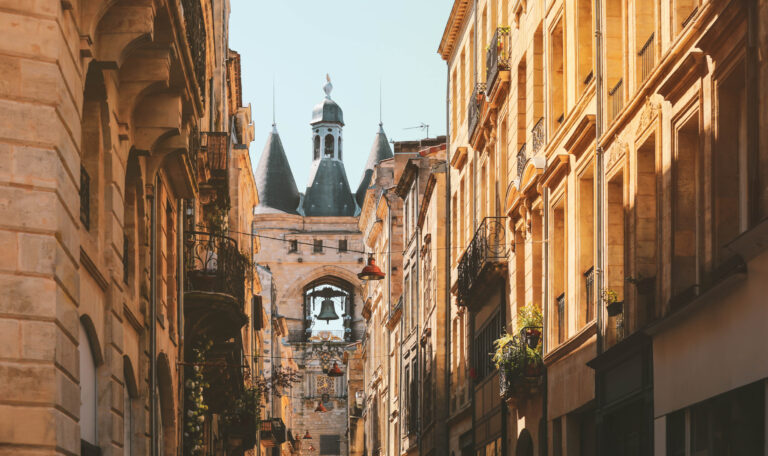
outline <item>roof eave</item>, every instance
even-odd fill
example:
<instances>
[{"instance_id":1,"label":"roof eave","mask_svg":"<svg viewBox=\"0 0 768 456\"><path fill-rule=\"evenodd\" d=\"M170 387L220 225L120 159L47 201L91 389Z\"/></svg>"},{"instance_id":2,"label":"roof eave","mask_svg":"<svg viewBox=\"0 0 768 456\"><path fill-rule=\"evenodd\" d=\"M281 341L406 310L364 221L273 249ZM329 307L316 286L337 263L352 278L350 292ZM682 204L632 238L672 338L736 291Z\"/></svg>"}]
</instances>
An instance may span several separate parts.
<instances>
[{"instance_id":1,"label":"roof eave","mask_svg":"<svg viewBox=\"0 0 768 456\"><path fill-rule=\"evenodd\" d=\"M440 54L444 60L448 61L453 51L455 41L463 24L469 4L469 0L455 0L445 28L441 40L438 50L438 54Z\"/></svg>"}]
</instances>

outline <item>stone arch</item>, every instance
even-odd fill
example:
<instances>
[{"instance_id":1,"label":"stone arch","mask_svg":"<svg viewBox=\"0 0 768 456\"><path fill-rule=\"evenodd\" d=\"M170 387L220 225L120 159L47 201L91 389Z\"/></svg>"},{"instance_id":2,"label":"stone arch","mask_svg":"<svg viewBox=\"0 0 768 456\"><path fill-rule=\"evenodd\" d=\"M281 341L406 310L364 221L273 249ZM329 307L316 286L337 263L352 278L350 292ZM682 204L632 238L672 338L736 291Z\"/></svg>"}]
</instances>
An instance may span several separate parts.
<instances>
[{"instance_id":1,"label":"stone arch","mask_svg":"<svg viewBox=\"0 0 768 456\"><path fill-rule=\"evenodd\" d=\"M103 364L104 360L96 328L91 318L86 314L79 317L89 344L94 361L97 368ZM81 339L80 343L83 343Z\"/></svg>"},{"instance_id":2,"label":"stone arch","mask_svg":"<svg viewBox=\"0 0 768 456\"><path fill-rule=\"evenodd\" d=\"M533 440L530 433L527 429L523 429L520 433L518 437L517 442L515 453L516 456L534 456L534 447Z\"/></svg>"},{"instance_id":3,"label":"stone arch","mask_svg":"<svg viewBox=\"0 0 768 456\"><path fill-rule=\"evenodd\" d=\"M326 265L314 269L305 275L298 278L290 288L288 288L286 296L295 296L300 295L306 286L310 283L323 277L330 276L336 277L345 281L351 284L353 292L361 295L361 287L360 282L355 273L336 265Z\"/></svg>"},{"instance_id":4,"label":"stone arch","mask_svg":"<svg viewBox=\"0 0 768 456\"><path fill-rule=\"evenodd\" d=\"M175 435L175 418L174 395L173 380L168 355L162 352L157 355L157 370L158 390L159 394L158 401L160 417L162 418L160 423L165 444L164 453L165 456L173 456L175 453L174 442L176 442Z\"/></svg>"},{"instance_id":5,"label":"stone arch","mask_svg":"<svg viewBox=\"0 0 768 456\"><path fill-rule=\"evenodd\" d=\"M302 290L303 312L302 311L304 325L305 337L322 337L326 340L348 340L352 337L353 319L355 312L355 287L353 283L334 275L325 275L311 281L306 282ZM323 312L318 307L321 302L323 310L328 300L332 301L335 312L338 318L334 320L324 322L320 319L315 319L315 311ZM309 329L315 327L315 332Z\"/></svg>"},{"instance_id":6,"label":"stone arch","mask_svg":"<svg viewBox=\"0 0 768 456\"><path fill-rule=\"evenodd\" d=\"M133 365L128 355L123 355L123 371L125 382L125 388L127 389L128 393L131 398L136 398L139 396L138 385L136 379L136 375L134 370Z\"/></svg>"}]
</instances>

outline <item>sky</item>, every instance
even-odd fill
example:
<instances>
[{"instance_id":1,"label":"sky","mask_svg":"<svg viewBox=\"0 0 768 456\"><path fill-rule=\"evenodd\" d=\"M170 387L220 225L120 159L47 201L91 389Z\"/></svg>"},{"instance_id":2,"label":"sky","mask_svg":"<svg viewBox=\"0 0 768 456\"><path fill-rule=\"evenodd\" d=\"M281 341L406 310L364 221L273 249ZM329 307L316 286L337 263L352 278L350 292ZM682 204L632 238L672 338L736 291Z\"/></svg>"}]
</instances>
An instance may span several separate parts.
<instances>
[{"instance_id":1,"label":"sky","mask_svg":"<svg viewBox=\"0 0 768 456\"><path fill-rule=\"evenodd\" d=\"M430 137L445 134L446 64L436 52L452 5L450 0L275 0L231 0L230 33L230 48L240 53L244 104L251 105L256 138L251 146L251 160L256 167L271 128L273 80L275 88L275 113L277 128L288 157L299 191L305 192L312 155L310 120L313 107L322 100L326 73L330 75L334 88L331 96L342 108L345 120L343 157L352 193L356 190L378 128L380 85L382 94L382 121L389 140L415 140L426 136L426 130L406 128L428 124Z\"/></svg>"}]
</instances>

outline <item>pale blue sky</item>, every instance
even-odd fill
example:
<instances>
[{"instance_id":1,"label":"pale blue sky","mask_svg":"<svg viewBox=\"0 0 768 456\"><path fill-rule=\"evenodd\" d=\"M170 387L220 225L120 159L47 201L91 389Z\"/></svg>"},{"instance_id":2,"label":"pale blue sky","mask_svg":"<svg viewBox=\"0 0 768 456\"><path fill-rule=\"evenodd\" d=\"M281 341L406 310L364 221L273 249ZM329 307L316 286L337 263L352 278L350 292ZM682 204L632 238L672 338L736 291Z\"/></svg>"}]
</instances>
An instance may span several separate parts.
<instances>
[{"instance_id":1,"label":"pale blue sky","mask_svg":"<svg viewBox=\"0 0 768 456\"><path fill-rule=\"evenodd\" d=\"M230 47L240 53L244 104L251 103L255 130L255 140L251 147L253 166L257 164L272 124L272 82L274 77L276 88L276 116L278 129L300 191L305 192L311 160L311 132L309 123L313 106L322 100L326 72L330 74L334 87L332 97L344 111L344 160L351 189L355 192L378 127L379 115L379 81L383 87L383 119L385 132L390 140L407 140L423 138L425 132L418 129L404 130L422 122L430 125L429 136L445 134L445 100L446 64L436 52L452 3L448 0L282 0L272 1L250 0L231 0Z\"/></svg>"}]
</instances>

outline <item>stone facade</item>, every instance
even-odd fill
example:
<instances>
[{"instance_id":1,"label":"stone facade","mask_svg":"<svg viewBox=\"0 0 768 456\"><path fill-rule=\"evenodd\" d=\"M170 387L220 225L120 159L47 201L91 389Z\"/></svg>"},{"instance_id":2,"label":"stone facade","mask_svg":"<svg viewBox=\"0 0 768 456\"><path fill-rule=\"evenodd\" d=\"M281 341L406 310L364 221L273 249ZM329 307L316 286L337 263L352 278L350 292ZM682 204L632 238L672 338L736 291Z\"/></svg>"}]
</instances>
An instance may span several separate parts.
<instances>
[{"instance_id":1,"label":"stone facade","mask_svg":"<svg viewBox=\"0 0 768 456\"><path fill-rule=\"evenodd\" d=\"M0 359L0 454L177 454L186 431L184 405L185 328L196 321L185 315L187 237L193 229L206 230L204 197L218 193L239 202L221 222L249 226L257 196L246 152L226 159L233 143L246 148L253 135L244 121L237 132L227 131L232 117L246 121L251 113L241 103L239 70L221 63L227 51L228 2L181 1L53 1L7 3L0 14L2 79L0 133L2 160L0 183L3 264L0 276L6 289L0 302L3 354ZM207 413L205 447L214 454L243 452L225 444L215 413ZM241 307L259 287L243 272L238 287L248 289L236 300ZM231 179L232 188L211 186L210 172ZM233 328L238 339L259 340L251 327ZM213 164L216 146L223 145L224 160ZM240 243L247 255L252 244L241 239ZM210 143L212 135L224 140Z\"/></svg>"},{"instance_id":2,"label":"stone facade","mask_svg":"<svg viewBox=\"0 0 768 456\"><path fill-rule=\"evenodd\" d=\"M755 56L766 50L765 2L677 1L645 4L635 1L456 1L453 7L438 51L448 63L452 269L451 282L460 310L452 307L451 318L469 314L469 331L451 333L452 345L469 345L472 434L462 443L457 435L468 425L452 424L451 450L457 454L621 454L694 454L698 451L727 451L715 441L690 440L711 424L728 440L728 449L763 455L767 374L761 361L768 353L747 328L766 317L757 297L764 253L759 246L765 215L765 117L758 106L765 97L765 63ZM487 402L485 360L486 328L497 311L506 332L523 335L517 312L530 303L543 313L543 361L546 371L538 387L514 392L500 408ZM734 346L745 347L744 363L723 352ZM755 424L737 438L738 414ZM487 253L488 240L503 239L504 252ZM490 224L499 221L505 226L488 236ZM716 408L723 403L734 404L732 413ZM705 323L719 321L717 329Z\"/></svg>"}]
</instances>

